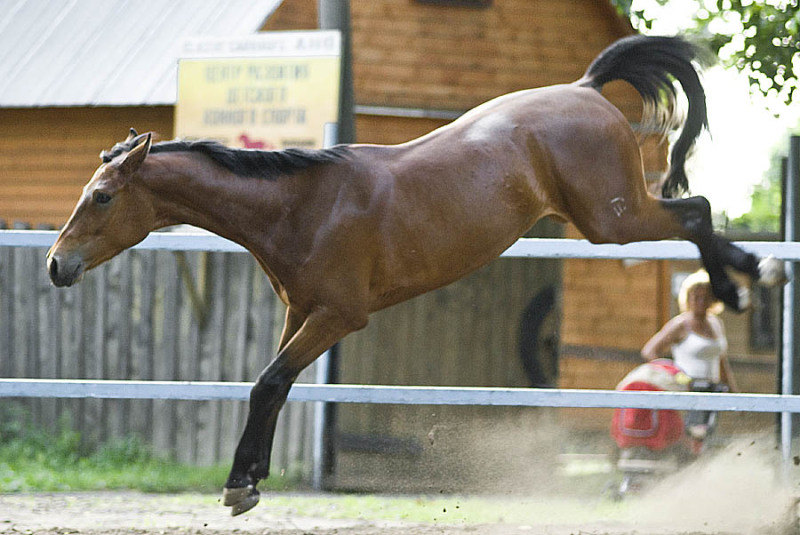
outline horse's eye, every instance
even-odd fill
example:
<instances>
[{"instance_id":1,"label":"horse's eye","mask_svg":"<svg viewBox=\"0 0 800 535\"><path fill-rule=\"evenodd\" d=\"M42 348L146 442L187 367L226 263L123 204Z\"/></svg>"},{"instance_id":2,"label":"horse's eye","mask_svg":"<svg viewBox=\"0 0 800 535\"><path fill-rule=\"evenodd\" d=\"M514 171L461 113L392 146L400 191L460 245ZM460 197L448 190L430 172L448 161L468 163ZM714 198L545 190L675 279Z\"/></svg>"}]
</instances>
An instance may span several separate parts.
<instances>
[{"instance_id":1,"label":"horse's eye","mask_svg":"<svg viewBox=\"0 0 800 535\"><path fill-rule=\"evenodd\" d=\"M110 202L112 198L108 193L102 192L95 192L94 197L93 196L94 200L97 204L106 204Z\"/></svg>"}]
</instances>

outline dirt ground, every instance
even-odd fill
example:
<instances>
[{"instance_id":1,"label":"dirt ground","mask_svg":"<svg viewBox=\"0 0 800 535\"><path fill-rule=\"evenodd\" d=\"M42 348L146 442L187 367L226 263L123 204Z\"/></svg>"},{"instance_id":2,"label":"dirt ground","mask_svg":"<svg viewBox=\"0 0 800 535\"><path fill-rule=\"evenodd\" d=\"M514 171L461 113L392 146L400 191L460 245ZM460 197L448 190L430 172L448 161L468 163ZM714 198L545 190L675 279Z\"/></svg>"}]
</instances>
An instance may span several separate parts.
<instances>
[{"instance_id":1,"label":"dirt ground","mask_svg":"<svg viewBox=\"0 0 800 535\"><path fill-rule=\"evenodd\" d=\"M33 494L0 494L0 534L73 535L248 535L473 535L788 535L797 533L798 510L796 497L800 492L800 465L791 468L799 473L787 474L776 461L771 442L748 439L737 440L719 453L654 483L649 488L619 503L610 500L600 479L590 493L561 485L553 491L554 475L525 478L531 485L520 488L518 478L502 477L508 484L504 493L497 486L485 491L469 491L461 495L449 493L376 495L364 493L337 494L264 492L257 507L242 516L231 517L228 509L219 503L219 496L196 494L145 494L133 492L104 492Z\"/></svg>"},{"instance_id":2,"label":"dirt ground","mask_svg":"<svg viewBox=\"0 0 800 535\"><path fill-rule=\"evenodd\" d=\"M271 505L270 494L262 495L262 504L247 514L232 519L216 497L205 495L157 495L128 492L94 492L86 493L24 494L0 495L0 534L19 535L137 535L144 534L241 535L245 534L284 535L481 535L654 535L701 534L782 535L796 532L781 522L768 522L763 526L743 525L740 530L733 526L720 530L706 522L704 526L676 525L662 518L640 521L589 519L583 513L581 523L563 519L553 522L541 517L529 523L515 521L487 523L476 523L439 519L429 522L413 522L364 518L336 518L329 516L308 516L286 505L286 495L281 495L281 505ZM326 499L325 495L293 495L299 501ZM342 497L333 495L328 497L334 503ZM576 500L575 509L584 507Z\"/></svg>"},{"instance_id":3,"label":"dirt ground","mask_svg":"<svg viewBox=\"0 0 800 535\"><path fill-rule=\"evenodd\" d=\"M536 526L498 523L494 524L449 524L445 522L427 523L356 519L343 519L300 516L287 507L270 507L268 494L262 496L262 503L248 514L234 518L210 496L196 495L167 496L122 492L100 493L39 494L33 495L0 495L0 533L9 534L66 535L131 535L144 533L213 535L254 533L276 535L334 534L339 535L448 535L484 533L502 535L544 533L559 535L567 533L607 533L594 529L588 531L579 526Z\"/></svg>"}]
</instances>

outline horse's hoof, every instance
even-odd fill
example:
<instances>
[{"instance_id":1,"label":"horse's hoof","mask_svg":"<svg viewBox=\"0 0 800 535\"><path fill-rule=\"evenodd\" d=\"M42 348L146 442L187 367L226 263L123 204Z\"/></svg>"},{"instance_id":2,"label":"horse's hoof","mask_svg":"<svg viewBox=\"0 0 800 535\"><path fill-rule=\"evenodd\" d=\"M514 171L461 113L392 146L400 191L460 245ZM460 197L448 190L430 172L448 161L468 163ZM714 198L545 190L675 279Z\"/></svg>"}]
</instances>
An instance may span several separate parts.
<instances>
[{"instance_id":1,"label":"horse's hoof","mask_svg":"<svg viewBox=\"0 0 800 535\"><path fill-rule=\"evenodd\" d=\"M788 277L786 273L784 262L779 260L772 255L769 255L759 261L758 267L759 275L759 283L760 283L766 286L778 286L784 284L788 281Z\"/></svg>"},{"instance_id":2,"label":"horse's hoof","mask_svg":"<svg viewBox=\"0 0 800 535\"><path fill-rule=\"evenodd\" d=\"M236 516L245 512L256 506L260 498L259 492L252 485L247 487L237 488L223 488L223 505L231 507L231 515Z\"/></svg>"}]
</instances>

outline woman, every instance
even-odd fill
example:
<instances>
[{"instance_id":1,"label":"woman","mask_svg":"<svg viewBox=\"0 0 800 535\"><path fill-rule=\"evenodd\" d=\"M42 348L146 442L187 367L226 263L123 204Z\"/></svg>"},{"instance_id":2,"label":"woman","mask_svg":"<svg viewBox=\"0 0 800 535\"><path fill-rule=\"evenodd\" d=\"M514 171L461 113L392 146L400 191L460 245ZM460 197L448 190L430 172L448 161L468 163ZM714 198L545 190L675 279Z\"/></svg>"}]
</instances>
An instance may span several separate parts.
<instances>
[{"instance_id":1,"label":"woman","mask_svg":"<svg viewBox=\"0 0 800 535\"><path fill-rule=\"evenodd\" d=\"M679 294L679 305L681 313L673 318L643 346L641 354L648 361L662 357L671 352L674 363L696 383L705 383L709 385L708 391L737 390L726 354L727 342L722 321L716 316L724 307L712 294L708 273L703 269L688 276L682 284ZM686 420L687 431L694 439L702 440L714 424L715 414L705 411L688 413Z\"/></svg>"}]
</instances>

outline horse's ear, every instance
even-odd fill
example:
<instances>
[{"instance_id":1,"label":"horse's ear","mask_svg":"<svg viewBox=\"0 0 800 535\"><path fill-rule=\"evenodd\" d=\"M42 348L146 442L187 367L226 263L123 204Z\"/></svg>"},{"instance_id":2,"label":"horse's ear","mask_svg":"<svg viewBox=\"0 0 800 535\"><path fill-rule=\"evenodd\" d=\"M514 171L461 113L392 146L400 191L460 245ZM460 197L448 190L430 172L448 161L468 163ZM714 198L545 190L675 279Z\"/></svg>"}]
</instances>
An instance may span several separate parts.
<instances>
[{"instance_id":1,"label":"horse's ear","mask_svg":"<svg viewBox=\"0 0 800 535\"><path fill-rule=\"evenodd\" d=\"M138 135L137 131L133 128L130 128L128 137L127 138L125 141L125 142L129 142L138 136Z\"/></svg>"},{"instance_id":2,"label":"horse's ear","mask_svg":"<svg viewBox=\"0 0 800 535\"><path fill-rule=\"evenodd\" d=\"M147 133L144 138L144 140L131 149L120 164L119 169L125 173L129 174L135 172L141 165L149 152L151 145L152 137L152 133Z\"/></svg>"}]
</instances>

